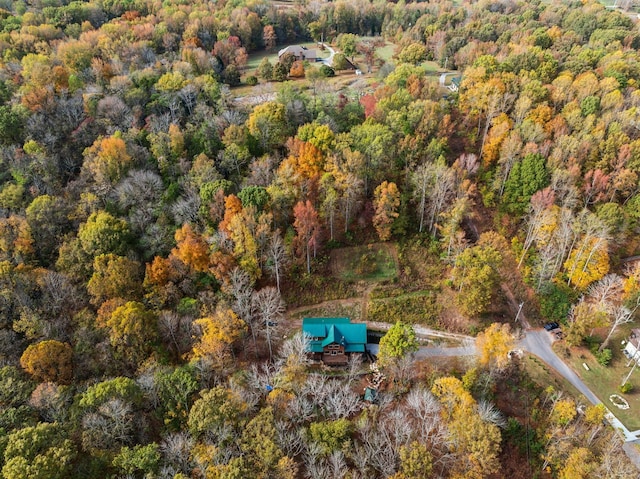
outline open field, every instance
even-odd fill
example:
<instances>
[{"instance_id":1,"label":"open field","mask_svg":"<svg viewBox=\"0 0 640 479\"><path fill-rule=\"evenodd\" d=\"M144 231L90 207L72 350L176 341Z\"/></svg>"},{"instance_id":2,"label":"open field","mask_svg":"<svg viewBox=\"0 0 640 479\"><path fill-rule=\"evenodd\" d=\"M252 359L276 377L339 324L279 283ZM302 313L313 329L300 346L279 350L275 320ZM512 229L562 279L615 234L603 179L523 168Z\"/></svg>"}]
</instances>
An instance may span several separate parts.
<instances>
[{"instance_id":1,"label":"open field","mask_svg":"<svg viewBox=\"0 0 640 479\"><path fill-rule=\"evenodd\" d=\"M376 50L377 55L384 61L386 62L390 61L395 51L396 45L392 43L387 41L384 46Z\"/></svg>"}]
</instances>

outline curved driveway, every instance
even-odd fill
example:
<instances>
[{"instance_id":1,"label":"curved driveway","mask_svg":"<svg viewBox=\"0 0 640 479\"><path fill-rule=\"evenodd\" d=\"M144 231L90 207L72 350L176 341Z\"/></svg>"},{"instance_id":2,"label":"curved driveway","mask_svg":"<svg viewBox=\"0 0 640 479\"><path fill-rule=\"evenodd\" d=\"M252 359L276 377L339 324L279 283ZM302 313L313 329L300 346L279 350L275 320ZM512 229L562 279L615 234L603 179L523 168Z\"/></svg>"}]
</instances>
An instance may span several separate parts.
<instances>
[{"instance_id":1,"label":"curved driveway","mask_svg":"<svg viewBox=\"0 0 640 479\"><path fill-rule=\"evenodd\" d=\"M554 369L566 379L593 404L597 404L601 402L584 383L572 369L570 368L556 355L551 346L552 344L551 336L548 332L544 331L527 331L524 338L517 342L521 348L538 357L548 365Z\"/></svg>"},{"instance_id":2,"label":"curved driveway","mask_svg":"<svg viewBox=\"0 0 640 479\"><path fill-rule=\"evenodd\" d=\"M329 57L326 58L321 60L321 63L331 67L332 66L333 58L335 54L336 53L334 49L325 43L321 43L329 52L330 53Z\"/></svg>"}]
</instances>

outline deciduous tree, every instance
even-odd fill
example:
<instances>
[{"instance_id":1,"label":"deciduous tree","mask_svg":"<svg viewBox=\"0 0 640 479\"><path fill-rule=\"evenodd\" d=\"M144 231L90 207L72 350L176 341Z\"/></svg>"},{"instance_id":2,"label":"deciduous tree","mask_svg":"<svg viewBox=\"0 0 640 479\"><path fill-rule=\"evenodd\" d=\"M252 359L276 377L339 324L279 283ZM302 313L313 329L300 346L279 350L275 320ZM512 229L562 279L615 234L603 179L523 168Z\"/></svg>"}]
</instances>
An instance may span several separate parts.
<instances>
[{"instance_id":1,"label":"deciduous tree","mask_svg":"<svg viewBox=\"0 0 640 479\"><path fill-rule=\"evenodd\" d=\"M320 224L317 212L309 200L305 202L298 202L294 208L294 227L297 233L294 242L299 255L306 257L306 265L307 273L310 274L311 256L313 250L314 258L319 245L320 235Z\"/></svg>"},{"instance_id":2,"label":"deciduous tree","mask_svg":"<svg viewBox=\"0 0 640 479\"><path fill-rule=\"evenodd\" d=\"M95 306L102 304L106 299L121 298L128 300L132 300L139 299L141 292L141 266L138 262L125 257L110 254L99 255L95 257L93 267L93 274L87 285L87 290L92 297L92 302Z\"/></svg>"},{"instance_id":3,"label":"deciduous tree","mask_svg":"<svg viewBox=\"0 0 640 479\"><path fill-rule=\"evenodd\" d=\"M378 361L383 365L389 365L405 356L413 353L418 350L418 341L415 335L415 331L411 325L399 321L394 324L380 340L380 348L378 356Z\"/></svg>"},{"instance_id":4,"label":"deciduous tree","mask_svg":"<svg viewBox=\"0 0 640 479\"><path fill-rule=\"evenodd\" d=\"M189 267L198 272L205 272L209 270L210 259L209 246L202 236L192 229L191 224L185 223L180 229L176 230L175 237L177 245L172 251L172 254Z\"/></svg>"},{"instance_id":5,"label":"deciduous tree","mask_svg":"<svg viewBox=\"0 0 640 479\"><path fill-rule=\"evenodd\" d=\"M24 370L38 380L66 384L71 382L73 375L72 359L73 353L71 346L69 344L60 342L55 340L46 340L38 343L29 345L20 358L20 363Z\"/></svg>"},{"instance_id":6,"label":"deciduous tree","mask_svg":"<svg viewBox=\"0 0 640 479\"><path fill-rule=\"evenodd\" d=\"M273 25L265 25L263 29L263 39L265 46L266 51L271 51L276 47L277 37Z\"/></svg>"},{"instance_id":7,"label":"deciduous tree","mask_svg":"<svg viewBox=\"0 0 640 479\"><path fill-rule=\"evenodd\" d=\"M233 356L233 345L247 332L247 326L232 310L220 307L215 313L209 316L196 320L195 323L201 330L201 334L197 342L193 347L193 354L195 359L203 359L210 362L215 371L221 372L225 372L230 365L230 362Z\"/></svg>"},{"instance_id":8,"label":"deciduous tree","mask_svg":"<svg viewBox=\"0 0 640 479\"><path fill-rule=\"evenodd\" d=\"M286 113L284 105L277 102L271 101L257 106L254 108L247 121L247 126L251 134L259 141L261 146L264 151L268 151L275 147L279 146L283 143L287 133Z\"/></svg>"},{"instance_id":9,"label":"deciduous tree","mask_svg":"<svg viewBox=\"0 0 640 479\"><path fill-rule=\"evenodd\" d=\"M141 302L130 301L116 308L106 321L106 326L109 332L110 343L118 355L131 366L138 366L150 355L154 348L154 344L157 339L157 319L154 313L148 310Z\"/></svg>"},{"instance_id":10,"label":"deciduous tree","mask_svg":"<svg viewBox=\"0 0 640 479\"><path fill-rule=\"evenodd\" d=\"M97 139L92 146L86 149L84 153L85 158L84 167L88 173L93 177L98 185L113 185L123 177L128 169L132 166L133 160L127 151L126 145L120 134L116 133L114 136Z\"/></svg>"},{"instance_id":11,"label":"deciduous tree","mask_svg":"<svg viewBox=\"0 0 640 479\"><path fill-rule=\"evenodd\" d=\"M491 326L477 336L476 341L476 345L480 354L480 364L498 369L503 369L509 362L508 354L513 348L515 343L508 324L493 323Z\"/></svg>"},{"instance_id":12,"label":"deciduous tree","mask_svg":"<svg viewBox=\"0 0 640 479\"><path fill-rule=\"evenodd\" d=\"M269 270L276 279L276 286L279 293L280 293L280 281L283 274L285 273L288 262L288 257L286 249L279 230L273 232L267 248L267 258L266 265Z\"/></svg>"},{"instance_id":13,"label":"deciduous tree","mask_svg":"<svg viewBox=\"0 0 640 479\"><path fill-rule=\"evenodd\" d=\"M490 303L495 287L499 278L498 268L502 260L502 255L492 246L479 244L468 248L458 255L452 272L454 285L458 288L457 302L466 314L475 315L484 311Z\"/></svg>"},{"instance_id":14,"label":"deciduous tree","mask_svg":"<svg viewBox=\"0 0 640 479\"><path fill-rule=\"evenodd\" d=\"M4 464L2 468L3 477L9 479L63 479L69 477L72 471L72 465L77 453L76 449L72 441L67 438L61 426L57 424L41 423L36 426L24 428L14 432L8 436L4 453Z\"/></svg>"},{"instance_id":15,"label":"deciduous tree","mask_svg":"<svg viewBox=\"0 0 640 479\"><path fill-rule=\"evenodd\" d=\"M395 183L384 181L374 190L374 200L375 214L373 219L373 223L376 230L381 241L387 241L391 236L391 229L394 221L399 215L398 208L400 205L400 193Z\"/></svg>"}]
</instances>

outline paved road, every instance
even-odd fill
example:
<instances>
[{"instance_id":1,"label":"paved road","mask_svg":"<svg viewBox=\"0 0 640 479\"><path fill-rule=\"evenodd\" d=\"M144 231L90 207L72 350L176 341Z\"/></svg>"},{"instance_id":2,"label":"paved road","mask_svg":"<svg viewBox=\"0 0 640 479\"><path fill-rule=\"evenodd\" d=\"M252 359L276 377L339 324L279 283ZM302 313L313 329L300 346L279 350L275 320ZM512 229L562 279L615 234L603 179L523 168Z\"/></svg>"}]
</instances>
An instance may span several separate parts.
<instances>
[{"instance_id":1,"label":"paved road","mask_svg":"<svg viewBox=\"0 0 640 479\"><path fill-rule=\"evenodd\" d=\"M525 337L519 341L519 346L528 352L533 354L538 357L558 372L583 394L592 404L597 404L601 402L581 380L575 372L570 368L556 355L551 346L552 342L551 335L545 331L539 331L531 330L526 332Z\"/></svg>"},{"instance_id":2,"label":"paved road","mask_svg":"<svg viewBox=\"0 0 640 479\"><path fill-rule=\"evenodd\" d=\"M608 412L607 419L613 427L621 432L624 436L626 442L638 441L640 437L640 430L636 431L630 431L610 412L607 404L605 404L596 396L570 367L556 355L551 346L553 341L551 335L545 331L538 331L530 330L526 332L525 337L519 341L519 346L530 353L537 356L560 374L568 381L593 404L604 404ZM640 462L636 463L640 469Z\"/></svg>"},{"instance_id":3,"label":"paved road","mask_svg":"<svg viewBox=\"0 0 640 479\"><path fill-rule=\"evenodd\" d=\"M539 358L555 370L568 381L593 404L603 403L598 398L586 385L575 372L556 355L552 348L552 335L543 330L527 329L523 338L518 341L518 347ZM434 345L421 346L416 354L416 358L467 356L477 355L474 337L435 330L421 326L414 326L414 330L419 340L424 344L432 343ZM630 431L612 414L608 412L607 419L613 427L623 434L627 443L635 443L640 445L640 431ZM367 328L379 331L386 331L392 326L391 324L366 321ZM459 346L449 347L437 345L437 341L451 340L456 342ZM629 457L640 470L640 454L628 454ZM373 354L377 354L377 345L369 343L368 348Z\"/></svg>"},{"instance_id":4,"label":"paved road","mask_svg":"<svg viewBox=\"0 0 640 479\"><path fill-rule=\"evenodd\" d=\"M439 79L439 84L441 87L445 87L446 77L448 75L454 75L458 73L456 72L443 72L445 73L441 73Z\"/></svg>"},{"instance_id":5,"label":"paved road","mask_svg":"<svg viewBox=\"0 0 640 479\"><path fill-rule=\"evenodd\" d=\"M518 347L538 357L562 376L568 381L593 404L603 403L598 398L569 366L556 355L552 348L552 335L543 330L528 330L523 338L518 341ZM477 354L475 339L469 336L451 333L446 333L414 325L415 334L422 340L434 339L451 339L459 342L463 345L458 347L422 346L416 354L416 358L438 357L469 356ZM626 442L640 442L640 431L629 431L614 415L609 412L606 417L613 427L623 434ZM383 323L368 323L370 327L380 330L386 330L390 326ZM640 463L636 464L640 467Z\"/></svg>"}]
</instances>

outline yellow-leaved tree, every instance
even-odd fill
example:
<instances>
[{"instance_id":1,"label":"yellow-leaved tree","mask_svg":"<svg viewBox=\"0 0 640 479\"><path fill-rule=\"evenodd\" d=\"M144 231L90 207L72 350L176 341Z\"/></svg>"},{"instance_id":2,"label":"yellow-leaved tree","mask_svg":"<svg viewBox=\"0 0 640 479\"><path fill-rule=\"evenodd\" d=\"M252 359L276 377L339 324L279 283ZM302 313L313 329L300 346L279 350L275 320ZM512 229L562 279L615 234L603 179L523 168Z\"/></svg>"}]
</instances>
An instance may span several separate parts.
<instances>
[{"instance_id":1,"label":"yellow-leaved tree","mask_svg":"<svg viewBox=\"0 0 640 479\"><path fill-rule=\"evenodd\" d=\"M231 309L220 307L213 314L196 320L195 323L201 330L201 334L197 342L193 347L193 355L196 360L202 359L211 363L214 370L219 371L223 371L229 366L233 356L233 345L247 333L247 326Z\"/></svg>"},{"instance_id":2,"label":"yellow-leaved tree","mask_svg":"<svg viewBox=\"0 0 640 479\"><path fill-rule=\"evenodd\" d=\"M594 237L588 239L573 249L569 257L564 264L565 271L567 272L569 282L576 288L581 290L586 288L592 283L604 277L609 272L609 267L608 242L602 238Z\"/></svg>"},{"instance_id":3,"label":"yellow-leaved tree","mask_svg":"<svg viewBox=\"0 0 640 479\"><path fill-rule=\"evenodd\" d=\"M454 377L444 377L436 380L431 392L439 399L443 406L442 413L447 423L452 450L457 456L451 477L471 479L481 479L497 472L500 466L498 456L500 450L501 436L498 426L480 415L476 402L471 395L465 388L463 382Z\"/></svg>"},{"instance_id":4,"label":"yellow-leaved tree","mask_svg":"<svg viewBox=\"0 0 640 479\"><path fill-rule=\"evenodd\" d=\"M480 363L484 366L500 370L505 368L509 362L508 352L514 348L514 340L510 330L509 324L493 323L491 326L477 336L476 341L476 346L480 355Z\"/></svg>"}]
</instances>

